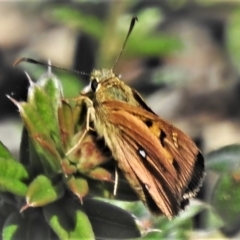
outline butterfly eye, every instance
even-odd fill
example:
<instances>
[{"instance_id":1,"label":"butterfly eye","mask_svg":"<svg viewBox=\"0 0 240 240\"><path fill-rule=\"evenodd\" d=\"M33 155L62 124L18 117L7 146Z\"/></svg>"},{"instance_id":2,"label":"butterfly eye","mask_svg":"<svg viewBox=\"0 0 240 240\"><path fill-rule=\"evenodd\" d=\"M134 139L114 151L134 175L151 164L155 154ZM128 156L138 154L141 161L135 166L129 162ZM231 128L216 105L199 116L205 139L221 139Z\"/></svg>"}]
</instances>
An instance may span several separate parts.
<instances>
[{"instance_id":1,"label":"butterfly eye","mask_svg":"<svg viewBox=\"0 0 240 240\"><path fill-rule=\"evenodd\" d=\"M93 79L91 83L91 88L93 92L97 92L96 91L98 87L98 83L99 84L97 80L95 79Z\"/></svg>"}]
</instances>

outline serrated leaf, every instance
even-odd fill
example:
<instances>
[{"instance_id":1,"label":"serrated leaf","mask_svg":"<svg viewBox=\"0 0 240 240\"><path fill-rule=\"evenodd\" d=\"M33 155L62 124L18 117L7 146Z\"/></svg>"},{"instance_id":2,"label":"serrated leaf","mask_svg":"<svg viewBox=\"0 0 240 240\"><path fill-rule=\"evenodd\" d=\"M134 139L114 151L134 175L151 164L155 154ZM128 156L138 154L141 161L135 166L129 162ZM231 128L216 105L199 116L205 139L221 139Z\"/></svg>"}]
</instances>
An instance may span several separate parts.
<instances>
[{"instance_id":1,"label":"serrated leaf","mask_svg":"<svg viewBox=\"0 0 240 240\"><path fill-rule=\"evenodd\" d=\"M63 93L62 93L63 91L61 82L55 75L48 71L45 77L44 75L43 78L39 81L36 83L40 86L43 86L43 88L46 94L50 100L49 99L50 104L54 102L58 104L52 106L54 107L53 112L56 113L57 113L58 107L61 106L61 100Z\"/></svg>"},{"instance_id":2,"label":"serrated leaf","mask_svg":"<svg viewBox=\"0 0 240 240\"><path fill-rule=\"evenodd\" d=\"M46 124L42 124L40 120L38 120L42 117L40 116L30 107L24 103L21 105L25 105L24 110L20 110L20 113L23 119L25 127L27 128L29 135L31 138L33 142L37 152L41 157L42 164L45 169L46 173L50 175L57 173L61 170L61 158L56 148L56 146L53 140L49 135L41 133L44 131L45 127ZM27 111L29 110L30 112Z\"/></svg>"},{"instance_id":3,"label":"serrated leaf","mask_svg":"<svg viewBox=\"0 0 240 240\"><path fill-rule=\"evenodd\" d=\"M64 192L64 189L62 184L61 183L57 184L55 184L49 179L45 176L43 175L39 175L31 182L28 188L26 196L26 200L27 204L20 210L24 210L29 207L35 207L44 206L50 203L55 201L63 196Z\"/></svg>"},{"instance_id":4,"label":"serrated leaf","mask_svg":"<svg viewBox=\"0 0 240 240\"><path fill-rule=\"evenodd\" d=\"M24 124L27 129L30 136L33 135L48 135L49 133L48 128L46 128L46 124L42 121L42 117L36 110L35 102L22 102L18 103L18 108L21 116L24 122Z\"/></svg>"},{"instance_id":5,"label":"serrated leaf","mask_svg":"<svg viewBox=\"0 0 240 240\"><path fill-rule=\"evenodd\" d=\"M59 201L52 204L46 205L48 206L43 207L44 217L45 215L46 220L58 237L63 240L87 239L92 240L90 239L95 239L91 224L89 221L88 217L84 212L79 202L77 202L72 199L63 199Z\"/></svg>"},{"instance_id":6,"label":"serrated leaf","mask_svg":"<svg viewBox=\"0 0 240 240\"><path fill-rule=\"evenodd\" d=\"M52 138L57 146L61 149L60 132L58 122L58 107L61 106L61 102L60 98L61 96L60 89L58 81L54 75L51 75L38 81L38 83L33 85L29 88L28 99L28 104L32 109L34 115L34 112L38 114L40 122L44 125L44 129L38 129L42 133L48 135Z\"/></svg>"},{"instance_id":7,"label":"serrated leaf","mask_svg":"<svg viewBox=\"0 0 240 240\"><path fill-rule=\"evenodd\" d=\"M55 143L56 144L57 144L59 148L61 148L60 133L58 122L58 115L57 110L60 105L61 107L60 95L61 97L60 92L54 81L54 77L48 79L44 79L45 81L43 88L40 88L36 87L33 92L34 100L36 107L35 111L37 111L41 118L41 121L45 124L45 128L48 132L48 133L53 139Z\"/></svg>"},{"instance_id":8,"label":"serrated leaf","mask_svg":"<svg viewBox=\"0 0 240 240\"><path fill-rule=\"evenodd\" d=\"M114 238L122 239L137 238L141 236L141 234L136 223L134 218L131 214L124 210L115 206L105 202L92 199L85 199L83 206L89 218L93 228L96 238L105 239L116 239Z\"/></svg>"},{"instance_id":9,"label":"serrated leaf","mask_svg":"<svg viewBox=\"0 0 240 240\"><path fill-rule=\"evenodd\" d=\"M18 106L20 114L28 131L29 137L31 137L37 152L47 175L52 176L57 173L61 172L61 159L60 155L63 156L64 152L62 144L62 140L60 136L60 132L58 120L58 109L61 105L61 87L59 82L57 78L53 75L47 74L35 84L31 84L28 93L28 101L17 103L15 100L14 103Z\"/></svg>"}]
</instances>

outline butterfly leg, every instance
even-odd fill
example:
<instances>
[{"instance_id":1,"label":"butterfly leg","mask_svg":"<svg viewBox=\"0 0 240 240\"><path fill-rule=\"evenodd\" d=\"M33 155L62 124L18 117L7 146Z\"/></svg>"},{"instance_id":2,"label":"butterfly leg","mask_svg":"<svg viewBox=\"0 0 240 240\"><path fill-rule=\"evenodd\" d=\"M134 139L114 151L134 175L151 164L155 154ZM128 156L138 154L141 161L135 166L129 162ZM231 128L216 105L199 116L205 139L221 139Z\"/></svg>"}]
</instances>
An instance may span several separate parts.
<instances>
[{"instance_id":1,"label":"butterfly leg","mask_svg":"<svg viewBox=\"0 0 240 240\"><path fill-rule=\"evenodd\" d=\"M83 100L87 107L86 125L86 127L83 132L80 138L76 144L69 150L68 151L66 154L66 156L70 155L72 153L78 148L88 131L91 130L90 123L91 120L93 120L95 114L95 110L94 110L92 101L88 98L87 97L83 97Z\"/></svg>"}]
</instances>

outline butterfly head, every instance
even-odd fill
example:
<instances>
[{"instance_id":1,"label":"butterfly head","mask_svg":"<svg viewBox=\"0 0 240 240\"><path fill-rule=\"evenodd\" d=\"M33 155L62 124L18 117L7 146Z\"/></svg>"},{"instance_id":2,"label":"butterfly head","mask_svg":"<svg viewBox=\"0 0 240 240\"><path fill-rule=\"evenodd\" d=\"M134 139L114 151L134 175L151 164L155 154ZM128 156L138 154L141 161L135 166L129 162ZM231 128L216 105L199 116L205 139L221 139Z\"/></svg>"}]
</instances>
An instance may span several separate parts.
<instances>
[{"instance_id":1,"label":"butterfly head","mask_svg":"<svg viewBox=\"0 0 240 240\"><path fill-rule=\"evenodd\" d=\"M88 85L83 89L82 93L85 94L91 92L97 92L103 85L107 88L112 86L116 80L116 79L121 80L113 73L112 69L102 69L100 70L93 70L90 76L90 80L89 85Z\"/></svg>"}]
</instances>

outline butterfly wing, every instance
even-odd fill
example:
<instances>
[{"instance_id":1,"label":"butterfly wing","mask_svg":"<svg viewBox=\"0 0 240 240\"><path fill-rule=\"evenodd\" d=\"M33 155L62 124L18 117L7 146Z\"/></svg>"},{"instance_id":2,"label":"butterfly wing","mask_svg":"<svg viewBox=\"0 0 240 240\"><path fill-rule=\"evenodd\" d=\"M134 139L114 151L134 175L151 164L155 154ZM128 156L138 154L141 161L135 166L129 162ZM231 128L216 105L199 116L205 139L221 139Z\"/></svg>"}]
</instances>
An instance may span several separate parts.
<instances>
[{"instance_id":1,"label":"butterfly wing","mask_svg":"<svg viewBox=\"0 0 240 240\"><path fill-rule=\"evenodd\" d=\"M144 101L139 93L135 89L131 89L133 94L134 98L138 103L144 111L146 113L140 113L141 116L146 116L149 117L144 119L146 123L148 123L156 118L156 119L159 124L159 127L155 124L152 129L150 125L150 129L157 137L158 129L161 128L161 141L165 140L165 148L169 150L172 154L173 158L173 162L176 168L180 169L175 160L175 159L179 159L179 162L188 163L188 164L182 166L182 170L184 173L186 169L192 169L191 163L195 164L194 165L191 177L191 179L188 184L183 197L186 199L190 197L195 196L203 182L205 174L204 167L204 159L201 153L195 144L187 135L177 128L162 119L151 110ZM162 139L164 135L166 138Z\"/></svg>"},{"instance_id":2,"label":"butterfly wing","mask_svg":"<svg viewBox=\"0 0 240 240\"><path fill-rule=\"evenodd\" d=\"M101 106L112 113L108 117L108 121L116 126L120 129L120 133L115 136L109 141L113 143L111 148L112 152L116 154L115 158L117 159L119 166L129 181L133 188L138 189L137 192L143 202L149 207L152 212L159 213L159 209L168 217L176 215L188 202L188 198L194 196L202 183L204 174L204 162L201 154L195 144L188 136L175 127L161 119L151 111L122 102L116 101L106 101ZM112 149L117 145L117 149ZM133 186L134 182L138 186Z\"/></svg>"}]
</instances>

